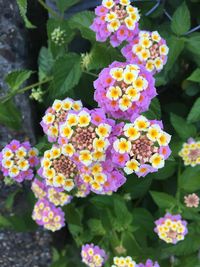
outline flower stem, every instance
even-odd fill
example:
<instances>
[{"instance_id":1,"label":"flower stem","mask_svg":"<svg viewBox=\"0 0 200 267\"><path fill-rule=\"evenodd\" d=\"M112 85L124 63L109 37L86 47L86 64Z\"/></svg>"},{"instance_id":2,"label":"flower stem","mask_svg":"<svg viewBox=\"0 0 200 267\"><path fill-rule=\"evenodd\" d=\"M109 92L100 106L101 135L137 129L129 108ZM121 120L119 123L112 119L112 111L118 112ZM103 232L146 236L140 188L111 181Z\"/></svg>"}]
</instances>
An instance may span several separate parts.
<instances>
[{"instance_id":1,"label":"flower stem","mask_svg":"<svg viewBox=\"0 0 200 267\"><path fill-rule=\"evenodd\" d=\"M98 78L98 75L92 72L88 71L83 71L83 73L90 75L96 78L97 76Z\"/></svg>"},{"instance_id":2,"label":"flower stem","mask_svg":"<svg viewBox=\"0 0 200 267\"><path fill-rule=\"evenodd\" d=\"M53 10L47 5L46 4L46 3L42 1L44 0L38 0L38 1L43 7L43 8L47 10L49 14L55 18L60 19L60 17L58 13Z\"/></svg>"},{"instance_id":3,"label":"flower stem","mask_svg":"<svg viewBox=\"0 0 200 267\"><path fill-rule=\"evenodd\" d=\"M52 80L54 78L50 77L48 78L45 79L45 80L32 84L21 89L17 90L13 92L12 92L6 96L4 98L0 99L0 103L2 103L2 104L6 102L16 95L16 94L20 94L25 92L35 87L39 86L48 82Z\"/></svg>"}]
</instances>

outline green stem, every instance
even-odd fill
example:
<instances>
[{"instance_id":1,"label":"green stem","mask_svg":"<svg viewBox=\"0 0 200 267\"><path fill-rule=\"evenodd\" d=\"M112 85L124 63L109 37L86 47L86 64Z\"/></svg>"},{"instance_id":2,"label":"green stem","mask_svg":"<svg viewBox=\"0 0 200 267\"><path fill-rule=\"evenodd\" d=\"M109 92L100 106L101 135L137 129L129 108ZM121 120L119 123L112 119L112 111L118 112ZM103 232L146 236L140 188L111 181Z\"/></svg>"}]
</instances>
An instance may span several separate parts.
<instances>
[{"instance_id":1,"label":"green stem","mask_svg":"<svg viewBox=\"0 0 200 267\"><path fill-rule=\"evenodd\" d=\"M90 75L96 78L97 76L98 78L98 75L92 72L88 71L83 71L83 73Z\"/></svg>"},{"instance_id":2,"label":"green stem","mask_svg":"<svg viewBox=\"0 0 200 267\"><path fill-rule=\"evenodd\" d=\"M52 80L54 78L50 77L48 78L47 78L44 80L40 82L35 83L31 85L27 86L23 88L13 92L9 94L5 97L1 99L0 98L0 103L2 103L2 104L6 102L11 99L14 95L24 93L24 92L29 90L35 87L39 86L48 82Z\"/></svg>"},{"instance_id":3,"label":"green stem","mask_svg":"<svg viewBox=\"0 0 200 267\"><path fill-rule=\"evenodd\" d=\"M59 13L57 13L48 6L47 7L46 3L41 0L38 0L38 1L43 7L43 8L47 10L49 14L50 14L55 18L60 19L60 16L57 14Z\"/></svg>"},{"instance_id":4,"label":"green stem","mask_svg":"<svg viewBox=\"0 0 200 267\"><path fill-rule=\"evenodd\" d=\"M180 192L181 194L180 189L181 185L180 184L181 168L181 161L179 161L178 167L177 182L177 191L176 196L178 207L180 207L180 200L181 202L180 197Z\"/></svg>"}]
</instances>

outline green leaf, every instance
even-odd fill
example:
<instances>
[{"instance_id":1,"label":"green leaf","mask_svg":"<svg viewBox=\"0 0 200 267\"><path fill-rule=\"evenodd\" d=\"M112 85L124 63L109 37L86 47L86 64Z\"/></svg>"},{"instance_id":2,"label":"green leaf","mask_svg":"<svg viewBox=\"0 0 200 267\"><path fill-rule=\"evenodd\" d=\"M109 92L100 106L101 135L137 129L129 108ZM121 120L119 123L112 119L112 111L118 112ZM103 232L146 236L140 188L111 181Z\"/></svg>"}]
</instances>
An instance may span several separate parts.
<instances>
[{"instance_id":1,"label":"green leaf","mask_svg":"<svg viewBox=\"0 0 200 267\"><path fill-rule=\"evenodd\" d=\"M150 212L146 209L142 208L136 208L132 210L133 219L133 223L135 226L139 226L139 231L145 231L147 235L151 236L153 235L152 230L154 226L154 219Z\"/></svg>"},{"instance_id":2,"label":"green leaf","mask_svg":"<svg viewBox=\"0 0 200 267\"><path fill-rule=\"evenodd\" d=\"M181 35L185 33L189 30L191 26L191 21L190 23L191 18L190 17L190 13L188 8L185 2L183 2L177 9L173 15L172 19L171 28L174 33L178 35Z\"/></svg>"},{"instance_id":3,"label":"green leaf","mask_svg":"<svg viewBox=\"0 0 200 267\"><path fill-rule=\"evenodd\" d=\"M75 29L80 30L82 37L91 41L95 41L95 33L89 28L91 25L95 16L94 13L95 12L88 11L84 11L79 13L78 13L73 16L69 21L69 27L70 25L71 29Z\"/></svg>"},{"instance_id":4,"label":"green leaf","mask_svg":"<svg viewBox=\"0 0 200 267\"><path fill-rule=\"evenodd\" d=\"M8 84L12 91L14 91L18 90L21 85L28 79L29 79L31 75L34 72L27 70L17 70L15 71L14 71L8 74L5 78L5 82Z\"/></svg>"},{"instance_id":5,"label":"green leaf","mask_svg":"<svg viewBox=\"0 0 200 267\"><path fill-rule=\"evenodd\" d=\"M25 23L25 26L30 29L36 28L28 19L26 15L27 11L27 0L16 0L17 3L19 8L20 13Z\"/></svg>"},{"instance_id":6,"label":"green leaf","mask_svg":"<svg viewBox=\"0 0 200 267\"><path fill-rule=\"evenodd\" d=\"M20 189L15 190L14 192L10 193L6 199L5 204L6 209L10 210L11 209L12 209L16 195L22 190Z\"/></svg>"},{"instance_id":7,"label":"green leaf","mask_svg":"<svg viewBox=\"0 0 200 267\"><path fill-rule=\"evenodd\" d=\"M0 124L2 124L8 127L9 128L16 130L20 130L21 128L21 115L18 108L17 109L12 100L10 100L5 103L0 103Z\"/></svg>"},{"instance_id":8,"label":"green leaf","mask_svg":"<svg viewBox=\"0 0 200 267\"><path fill-rule=\"evenodd\" d=\"M81 68L80 63L81 59L79 55L72 53L70 53L61 58L58 59L55 63L53 67L53 77L54 75L53 82L53 87L50 93L51 94L51 98L53 99L57 97L66 96L67 92L71 89L76 85L77 85L81 76Z\"/></svg>"},{"instance_id":9,"label":"green leaf","mask_svg":"<svg viewBox=\"0 0 200 267\"><path fill-rule=\"evenodd\" d=\"M181 175L180 178L180 184L181 188L185 190L187 192L192 192L190 193L200 190L200 167L198 166L194 167L187 167Z\"/></svg>"},{"instance_id":10,"label":"green leaf","mask_svg":"<svg viewBox=\"0 0 200 267\"><path fill-rule=\"evenodd\" d=\"M92 48L90 53L91 59L89 63L88 70L101 69L108 66L110 64L114 61L116 60L123 61L123 57L120 55L118 51L110 46L104 45L106 44L101 44L95 43Z\"/></svg>"},{"instance_id":11,"label":"green leaf","mask_svg":"<svg viewBox=\"0 0 200 267\"><path fill-rule=\"evenodd\" d=\"M180 137L181 139L185 140L189 138L190 137L194 137L196 134L196 127L194 125L190 124L187 123L186 120L181 117L178 116L172 113L170 115L170 119L173 126L175 130Z\"/></svg>"},{"instance_id":12,"label":"green leaf","mask_svg":"<svg viewBox=\"0 0 200 267\"><path fill-rule=\"evenodd\" d=\"M117 219L116 221L119 226L121 229L125 229L131 224L132 220L132 216L128 209L127 208L125 201L125 200L116 196L113 199L114 205L114 209L115 215Z\"/></svg>"},{"instance_id":13,"label":"green leaf","mask_svg":"<svg viewBox=\"0 0 200 267\"><path fill-rule=\"evenodd\" d=\"M39 71L39 79L40 81L44 79L46 77L50 75L51 75L51 73L54 61L53 58L52 54L49 49L45 48L47 47L42 47L40 51L38 59Z\"/></svg>"},{"instance_id":14,"label":"green leaf","mask_svg":"<svg viewBox=\"0 0 200 267\"><path fill-rule=\"evenodd\" d=\"M91 232L95 235L104 235L106 233L101 221L102 220L96 219L91 219L88 221L88 225L89 227Z\"/></svg>"},{"instance_id":15,"label":"green leaf","mask_svg":"<svg viewBox=\"0 0 200 267\"><path fill-rule=\"evenodd\" d=\"M159 98L154 98L151 102L150 106L148 111L147 111L142 114L148 118L148 119L152 120L157 119L161 119L161 110L160 103L158 99Z\"/></svg>"},{"instance_id":16,"label":"green leaf","mask_svg":"<svg viewBox=\"0 0 200 267\"><path fill-rule=\"evenodd\" d=\"M60 12L63 13L72 6L78 3L79 2L81 1L79 0L72 0L68 1L64 0L57 0L56 3L57 6Z\"/></svg>"},{"instance_id":17,"label":"green leaf","mask_svg":"<svg viewBox=\"0 0 200 267\"><path fill-rule=\"evenodd\" d=\"M186 39L186 47L192 54L196 55L200 55L200 48L199 50L200 44L200 34L196 35L190 37Z\"/></svg>"},{"instance_id":18,"label":"green leaf","mask_svg":"<svg viewBox=\"0 0 200 267\"><path fill-rule=\"evenodd\" d=\"M200 119L200 96L195 102L190 111L187 118L187 121L190 123L198 122Z\"/></svg>"},{"instance_id":19,"label":"green leaf","mask_svg":"<svg viewBox=\"0 0 200 267\"><path fill-rule=\"evenodd\" d=\"M11 228L12 226L9 220L10 219L8 219L5 217L1 215L0 216L0 228Z\"/></svg>"},{"instance_id":20,"label":"green leaf","mask_svg":"<svg viewBox=\"0 0 200 267\"><path fill-rule=\"evenodd\" d=\"M168 178L172 176L175 173L176 169L177 163L173 161L168 161L170 160L166 161L165 167L159 170L158 172L151 174L149 175L154 179L159 180L163 180Z\"/></svg>"},{"instance_id":21,"label":"green leaf","mask_svg":"<svg viewBox=\"0 0 200 267\"><path fill-rule=\"evenodd\" d=\"M200 68L197 68L187 79L187 80L200 83Z\"/></svg>"},{"instance_id":22,"label":"green leaf","mask_svg":"<svg viewBox=\"0 0 200 267\"><path fill-rule=\"evenodd\" d=\"M169 47L169 51L167 64L165 66L165 73L166 73L171 70L174 64L175 63L182 52L184 48L185 44L185 40L180 38L174 37L176 36L171 36L167 43Z\"/></svg>"},{"instance_id":23,"label":"green leaf","mask_svg":"<svg viewBox=\"0 0 200 267\"><path fill-rule=\"evenodd\" d=\"M176 199L172 196L168 194L160 192L150 191L150 193L154 201L157 205L159 208L163 208L165 209L170 208L175 205L176 205Z\"/></svg>"}]
</instances>

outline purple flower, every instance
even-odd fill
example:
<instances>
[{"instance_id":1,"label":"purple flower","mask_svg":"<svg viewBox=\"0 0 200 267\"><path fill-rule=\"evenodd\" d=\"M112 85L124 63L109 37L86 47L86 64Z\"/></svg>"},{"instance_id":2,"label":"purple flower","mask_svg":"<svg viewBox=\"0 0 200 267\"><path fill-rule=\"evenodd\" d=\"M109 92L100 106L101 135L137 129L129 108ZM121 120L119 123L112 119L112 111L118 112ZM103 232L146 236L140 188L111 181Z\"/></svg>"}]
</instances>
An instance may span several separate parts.
<instances>
[{"instance_id":1,"label":"purple flower","mask_svg":"<svg viewBox=\"0 0 200 267\"><path fill-rule=\"evenodd\" d=\"M96 246L93 244L87 244L82 246L81 254L82 258L82 262L84 262L87 266L92 267L99 267L103 266L106 260L107 260L107 256L104 250L99 247L100 246Z\"/></svg>"},{"instance_id":2,"label":"purple flower","mask_svg":"<svg viewBox=\"0 0 200 267\"><path fill-rule=\"evenodd\" d=\"M139 12L137 8L131 6L129 2L125 3L124 1L110 0L103 0L102 5L98 6L95 10L96 17L93 22L90 28L96 33L96 40L100 42L105 42L110 37L110 42L113 47L119 46L123 41L129 42L137 35L139 31L138 26L138 22L140 18Z\"/></svg>"},{"instance_id":3,"label":"purple flower","mask_svg":"<svg viewBox=\"0 0 200 267\"><path fill-rule=\"evenodd\" d=\"M161 266L157 263L159 262L155 262L155 264L152 260L148 259L145 264L141 263L138 264L138 267L159 267Z\"/></svg>"},{"instance_id":4,"label":"purple flower","mask_svg":"<svg viewBox=\"0 0 200 267\"><path fill-rule=\"evenodd\" d=\"M187 226L187 222L183 220L182 219L181 215L172 215L169 213L168 212L165 216L155 221L156 226L154 230L158 235L160 239L164 240L166 243L170 243L175 244L180 241L183 240L184 240L185 236L188 232Z\"/></svg>"},{"instance_id":5,"label":"purple flower","mask_svg":"<svg viewBox=\"0 0 200 267\"><path fill-rule=\"evenodd\" d=\"M53 232L59 230L63 227L64 227L65 223L64 212L60 209L62 208L57 208L51 203L47 200L45 199L41 199L39 200L38 200L34 207L32 218L35 220L37 224L42 226L47 229L53 231Z\"/></svg>"},{"instance_id":6,"label":"purple flower","mask_svg":"<svg viewBox=\"0 0 200 267\"><path fill-rule=\"evenodd\" d=\"M127 45L120 50L128 62L134 63L143 64L147 70L153 74L160 72L163 68L167 61L167 57L169 49L167 45L166 46L166 41L162 38L161 37L157 31L151 32L144 31L140 31L139 35L134 39Z\"/></svg>"},{"instance_id":7,"label":"purple flower","mask_svg":"<svg viewBox=\"0 0 200 267\"><path fill-rule=\"evenodd\" d=\"M25 180L31 180L33 177L33 169L39 162L38 156L38 152L36 148L32 148L29 142L25 142L21 143L17 140L13 140L13 141L4 147L2 151L0 153L0 169L3 173L4 176L8 176L10 177L17 182L21 183Z\"/></svg>"},{"instance_id":8,"label":"purple flower","mask_svg":"<svg viewBox=\"0 0 200 267\"><path fill-rule=\"evenodd\" d=\"M157 95L155 87L155 81L151 74L141 65L131 64L119 62L114 62L107 68L103 69L100 73L98 79L94 83L95 91L94 98L98 103L99 106L107 113L115 118L128 119L134 118L142 112L146 111L149 107L151 100Z\"/></svg>"}]
</instances>

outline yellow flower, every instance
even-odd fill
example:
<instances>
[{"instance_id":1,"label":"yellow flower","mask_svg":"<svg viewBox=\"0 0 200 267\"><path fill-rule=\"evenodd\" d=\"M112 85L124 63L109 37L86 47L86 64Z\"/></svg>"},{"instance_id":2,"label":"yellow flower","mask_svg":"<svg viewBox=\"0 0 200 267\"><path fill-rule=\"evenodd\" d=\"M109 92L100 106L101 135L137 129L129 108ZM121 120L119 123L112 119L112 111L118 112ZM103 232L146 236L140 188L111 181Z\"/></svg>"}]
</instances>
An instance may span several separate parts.
<instances>
[{"instance_id":1,"label":"yellow flower","mask_svg":"<svg viewBox=\"0 0 200 267\"><path fill-rule=\"evenodd\" d=\"M118 30L120 26L120 21L117 19L112 21L108 24L107 28L109 32L114 32Z\"/></svg>"},{"instance_id":2,"label":"yellow flower","mask_svg":"<svg viewBox=\"0 0 200 267\"><path fill-rule=\"evenodd\" d=\"M61 149L57 147L53 147L51 150L51 157L55 159L56 158L58 158L61 154Z\"/></svg>"},{"instance_id":3,"label":"yellow flower","mask_svg":"<svg viewBox=\"0 0 200 267\"><path fill-rule=\"evenodd\" d=\"M15 177L19 174L19 170L17 166L13 165L9 170L9 176L11 177Z\"/></svg>"},{"instance_id":4,"label":"yellow flower","mask_svg":"<svg viewBox=\"0 0 200 267\"><path fill-rule=\"evenodd\" d=\"M29 162L26 160L19 160L18 162L18 166L21 171L25 171L28 170L29 166Z\"/></svg>"},{"instance_id":5,"label":"yellow flower","mask_svg":"<svg viewBox=\"0 0 200 267\"><path fill-rule=\"evenodd\" d=\"M60 187L64 185L65 183L65 178L63 174L59 174L53 177L53 185L56 187Z\"/></svg>"},{"instance_id":6,"label":"yellow flower","mask_svg":"<svg viewBox=\"0 0 200 267\"><path fill-rule=\"evenodd\" d=\"M150 127L149 128L147 132L147 135L148 139L154 142L157 141L161 134L161 129L158 125L154 125Z\"/></svg>"},{"instance_id":7,"label":"yellow flower","mask_svg":"<svg viewBox=\"0 0 200 267\"><path fill-rule=\"evenodd\" d=\"M68 124L63 124L62 126L61 124L60 131L62 137L66 137L66 138L70 139L73 134L74 131L73 130Z\"/></svg>"},{"instance_id":8,"label":"yellow flower","mask_svg":"<svg viewBox=\"0 0 200 267\"><path fill-rule=\"evenodd\" d=\"M94 175L101 172L102 170L102 166L100 164L96 164L92 166L91 169L92 174Z\"/></svg>"},{"instance_id":9,"label":"yellow flower","mask_svg":"<svg viewBox=\"0 0 200 267\"><path fill-rule=\"evenodd\" d=\"M122 94L122 92L119 86L113 87L115 86L110 86L106 94L107 98L109 98L111 100L118 100L119 98Z\"/></svg>"},{"instance_id":10,"label":"yellow flower","mask_svg":"<svg viewBox=\"0 0 200 267\"><path fill-rule=\"evenodd\" d=\"M109 22L110 22L117 19L117 14L114 12L109 12L111 13L107 13L106 17L106 21Z\"/></svg>"},{"instance_id":11,"label":"yellow flower","mask_svg":"<svg viewBox=\"0 0 200 267\"><path fill-rule=\"evenodd\" d=\"M66 99L62 101L62 107L63 109L69 111L67 110L71 110L73 103L74 102L70 99Z\"/></svg>"},{"instance_id":12,"label":"yellow flower","mask_svg":"<svg viewBox=\"0 0 200 267\"><path fill-rule=\"evenodd\" d=\"M113 68L110 70L110 74L112 78L118 81L122 81L123 79L123 68L115 67L117 68Z\"/></svg>"},{"instance_id":13,"label":"yellow flower","mask_svg":"<svg viewBox=\"0 0 200 267\"><path fill-rule=\"evenodd\" d=\"M167 133L162 131L160 136L159 136L158 140L157 140L160 146L167 146L169 143L171 139L171 135L170 135Z\"/></svg>"},{"instance_id":14,"label":"yellow flower","mask_svg":"<svg viewBox=\"0 0 200 267\"><path fill-rule=\"evenodd\" d=\"M62 101L60 100L55 100L52 106L53 109L58 112L61 110L62 106Z\"/></svg>"},{"instance_id":15,"label":"yellow flower","mask_svg":"<svg viewBox=\"0 0 200 267\"><path fill-rule=\"evenodd\" d=\"M146 64L146 69L150 72L152 72L154 69L154 61L152 60L148 60Z\"/></svg>"},{"instance_id":16,"label":"yellow flower","mask_svg":"<svg viewBox=\"0 0 200 267\"><path fill-rule=\"evenodd\" d=\"M124 95L119 101L119 108L123 111L125 111L129 109L132 105L132 103L130 99L127 95Z\"/></svg>"},{"instance_id":17,"label":"yellow flower","mask_svg":"<svg viewBox=\"0 0 200 267\"><path fill-rule=\"evenodd\" d=\"M147 131L147 127L148 128L150 124L148 120L143 116L140 116L135 120L134 125L136 128L136 129L144 131Z\"/></svg>"},{"instance_id":18,"label":"yellow flower","mask_svg":"<svg viewBox=\"0 0 200 267\"><path fill-rule=\"evenodd\" d=\"M55 170L52 168L48 168L50 169L44 169L43 175L47 178L52 179L55 175Z\"/></svg>"},{"instance_id":19,"label":"yellow flower","mask_svg":"<svg viewBox=\"0 0 200 267\"><path fill-rule=\"evenodd\" d=\"M55 119L55 115L51 114L52 113L47 113L43 118L43 122L46 124L52 124L53 123Z\"/></svg>"},{"instance_id":20,"label":"yellow flower","mask_svg":"<svg viewBox=\"0 0 200 267\"><path fill-rule=\"evenodd\" d=\"M99 137L104 138L108 137L110 135L111 131L111 126L105 123L100 123L102 124L99 124L97 128L96 127L95 131Z\"/></svg>"},{"instance_id":21,"label":"yellow flower","mask_svg":"<svg viewBox=\"0 0 200 267\"><path fill-rule=\"evenodd\" d=\"M167 55L169 51L169 47L168 49L167 45L163 45L165 44L161 45L159 48L159 51L161 55Z\"/></svg>"},{"instance_id":22,"label":"yellow flower","mask_svg":"<svg viewBox=\"0 0 200 267\"><path fill-rule=\"evenodd\" d=\"M39 156L38 155L38 150L36 148L32 148L28 151L28 155L31 157Z\"/></svg>"},{"instance_id":23,"label":"yellow flower","mask_svg":"<svg viewBox=\"0 0 200 267\"><path fill-rule=\"evenodd\" d=\"M78 121L78 119L76 115L74 114L68 114L67 119L67 123L69 126L73 126L77 125Z\"/></svg>"},{"instance_id":24,"label":"yellow flower","mask_svg":"<svg viewBox=\"0 0 200 267\"><path fill-rule=\"evenodd\" d=\"M152 44L152 41L148 39L150 38L143 38L140 40L140 45L141 43L142 47L146 48L150 48Z\"/></svg>"},{"instance_id":25,"label":"yellow flower","mask_svg":"<svg viewBox=\"0 0 200 267\"><path fill-rule=\"evenodd\" d=\"M154 63L157 70L161 70L163 67L163 60L159 57L155 59Z\"/></svg>"},{"instance_id":26,"label":"yellow flower","mask_svg":"<svg viewBox=\"0 0 200 267\"><path fill-rule=\"evenodd\" d=\"M107 179L107 176L105 174L101 173L94 175L94 179L97 183L104 184Z\"/></svg>"},{"instance_id":27,"label":"yellow flower","mask_svg":"<svg viewBox=\"0 0 200 267\"><path fill-rule=\"evenodd\" d=\"M117 139L114 143L113 146L116 152L121 153L119 154L129 153L131 149L131 142L126 140L125 138L119 138L121 139Z\"/></svg>"},{"instance_id":28,"label":"yellow flower","mask_svg":"<svg viewBox=\"0 0 200 267\"><path fill-rule=\"evenodd\" d=\"M133 124L126 124L124 127L124 135L130 139L128 140L135 140L139 138L140 134L140 132L135 128Z\"/></svg>"},{"instance_id":29,"label":"yellow flower","mask_svg":"<svg viewBox=\"0 0 200 267\"><path fill-rule=\"evenodd\" d=\"M80 152L79 159L84 165L89 166L91 164L92 160L92 156L90 152L91 151L85 150L83 150Z\"/></svg>"},{"instance_id":30,"label":"yellow flower","mask_svg":"<svg viewBox=\"0 0 200 267\"><path fill-rule=\"evenodd\" d=\"M73 108L75 111L79 111L82 107L82 102L80 101L75 101L73 104Z\"/></svg>"},{"instance_id":31,"label":"yellow flower","mask_svg":"<svg viewBox=\"0 0 200 267\"><path fill-rule=\"evenodd\" d=\"M103 152L109 145L109 143L107 139L97 138L95 138L93 142L93 146L96 151L98 151Z\"/></svg>"},{"instance_id":32,"label":"yellow flower","mask_svg":"<svg viewBox=\"0 0 200 267\"><path fill-rule=\"evenodd\" d=\"M85 111L81 111L78 115L78 122L80 127L85 127L89 125L90 124L91 118L89 113Z\"/></svg>"},{"instance_id":33,"label":"yellow flower","mask_svg":"<svg viewBox=\"0 0 200 267\"><path fill-rule=\"evenodd\" d=\"M150 59L150 54L149 50L145 49L142 49L140 53L138 55L141 61L146 61L149 57Z\"/></svg>"},{"instance_id":34,"label":"yellow flower","mask_svg":"<svg viewBox=\"0 0 200 267\"><path fill-rule=\"evenodd\" d=\"M124 21L126 25L129 30L134 30L135 28L135 21L133 20L131 16L132 16L134 14L130 14L132 15L130 16L125 19Z\"/></svg>"},{"instance_id":35,"label":"yellow flower","mask_svg":"<svg viewBox=\"0 0 200 267\"><path fill-rule=\"evenodd\" d=\"M125 173L129 175L130 174L134 172L138 172L139 170L139 165L140 165L138 161L133 159L131 160L126 163L126 165L124 169Z\"/></svg>"},{"instance_id":36,"label":"yellow flower","mask_svg":"<svg viewBox=\"0 0 200 267\"><path fill-rule=\"evenodd\" d=\"M14 162L8 158L4 158L2 161L2 166L7 169L9 169L13 166Z\"/></svg>"},{"instance_id":37,"label":"yellow flower","mask_svg":"<svg viewBox=\"0 0 200 267\"><path fill-rule=\"evenodd\" d=\"M66 179L65 183L64 184L64 189L69 192L70 191L74 188L75 184L74 183L71 179Z\"/></svg>"},{"instance_id":38,"label":"yellow flower","mask_svg":"<svg viewBox=\"0 0 200 267\"><path fill-rule=\"evenodd\" d=\"M72 144L66 144L62 146L62 153L67 156L71 156L69 157L73 156L74 152L75 154L75 150Z\"/></svg>"},{"instance_id":39,"label":"yellow flower","mask_svg":"<svg viewBox=\"0 0 200 267\"><path fill-rule=\"evenodd\" d=\"M140 76L133 82L133 86L136 90L141 91L146 90L148 86L148 83L146 79Z\"/></svg>"},{"instance_id":40,"label":"yellow flower","mask_svg":"<svg viewBox=\"0 0 200 267\"><path fill-rule=\"evenodd\" d=\"M96 151L94 152L93 152L92 156L95 162L96 161L105 161L105 159L106 157L104 152Z\"/></svg>"},{"instance_id":41,"label":"yellow flower","mask_svg":"<svg viewBox=\"0 0 200 267\"><path fill-rule=\"evenodd\" d=\"M133 101L138 101L140 97L140 94L137 89L136 90L133 86L129 86L126 90L126 93L130 100Z\"/></svg>"},{"instance_id":42,"label":"yellow flower","mask_svg":"<svg viewBox=\"0 0 200 267\"><path fill-rule=\"evenodd\" d=\"M143 49L141 45L139 44L137 44L133 46L133 52L138 55L139 55L139 54L142 50Z\"/></svg>"},{"instance_id":43,"label":"yellow flower","mask_svg":"<svg viewBox=\"0 0 200 267\"><path fill-rule=\"evenodd\" d=\"M157 153L155 153L150 159L150 163L151 163L153 167L157 169L165 167L164 166L164 159L163 155L161 155Z\"/></svg>"},{"instance_id":44,"label":"yellow flower","mask_svg":"<svg viewBox=\"0 0 200 267\"><path fill-rule=\"evenodd\" d=\"M103 0L102 3L102 5L108 9L111 9L114 5L115 4L113 0Z\"/></svg>"},{"instance_id":45,"label":"yellow flower","mask_svg":"<svg viewBox=\"0 0 200 267\"><path fill-rule=\"evenodd\" d=\"M153 31L151 35L152 40L156 42L158 42L162 39L161 38L158 32L157 31Z\"/></svg>"},{"instance_id":46,"label":"yellow flower","mask_svg":"<svg viewBox=\"0 0 200 267\"><path fill-rule=\"evenodd\" d=\"M137 77L137 72L131 71L125 70L127 71L124 71L123 75L124 81L126 84L132 84Z\"/></svg>"},{"instance_id":47,"label":"yellow flower","mask_svg":"<svg viewBox=\"0 0 200 267\"><path fill-rule=\"evenodd\" d=\"M14 154L13 153L9 148L4 148L2 151L3 158L8 158L6 159L12 158Z\"/></svg>"},{"instance_id":48,"label":"yellow flower","mask_svg":"<svg viewBox=\"0 0 200 267\"><path fill-rule=\"evenodd\" d=\"M24 147L20 147L16 152L16 156L19 158L23 158L27 155L27 151Z\"/></svg>"},{"instance_id":49,"label":"yellow flower","mask_svg":"<svg viewBox=\"0 0 200 267\"><path fill-rule=\"evenodd\" d=\"M125 6L130 5L130 0L120 0L120 4Z\"/></svg>"},{"instance_id":50,"label":"yellow flower","mask_svg":"<svg viewBox=\"0 0 200 267\"><path fill-rule=\"evenodd\" d=\"M52 137L57 137L58 135L58 126L56 125L54 126L49 127L47 134Z\"/></svg>"}]
</instances>

